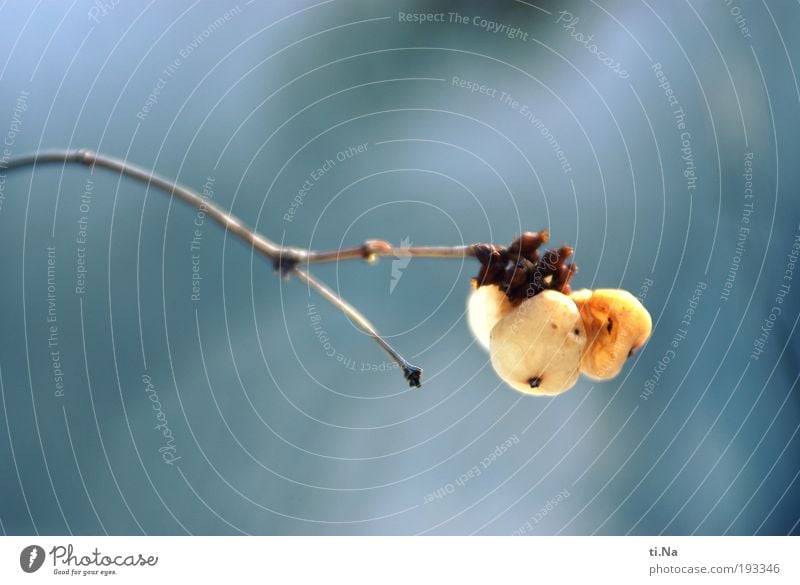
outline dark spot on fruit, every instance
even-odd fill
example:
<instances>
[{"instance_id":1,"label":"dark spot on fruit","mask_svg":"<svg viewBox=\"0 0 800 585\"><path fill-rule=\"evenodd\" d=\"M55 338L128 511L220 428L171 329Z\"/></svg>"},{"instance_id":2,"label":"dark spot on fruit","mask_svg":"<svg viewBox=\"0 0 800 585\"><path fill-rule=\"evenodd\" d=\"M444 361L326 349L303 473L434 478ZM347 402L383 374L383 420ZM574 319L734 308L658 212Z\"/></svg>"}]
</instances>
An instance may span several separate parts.
<instances>
[{"instance_id":1,"label":"dark spot on fruit","mask_svg":"<svg viewBox=\"0 0 800 585\"><path fill-rule=\"evenodd\" d=\"M607 331L610 334L612 332L613 324L611 320L609 320L606 327Z\"/></svg>"},{"instance_id":2,"label":"dark spot on fruit","mask_svg":"<svg viewBox=\"0 0 800 585\"><path fill-rule=\"evenodd\" d=\"M529 383L530 387L534 389L539 387L542 381L541 377L536 376L529 379L528 383Z\"/></svg>"},{"instance_id":3,"label":"dark spot on fruit","mask_svg":"<svg viewBox=\"0 0 800 585\"><path fill-rule=\"evenodd\" d=\"M580 334L580 330L577 328L574 329L574 334L577 335L579 335Z\"/></svg>"},{"instance_id":4,"label":"dark spot on fruit","mask_svg":"<svg viewBox=\"0 0 800 585\"><path fill-rule=\"evenodd\" d=\"M551 327L554 329L557 329L557 325L555 323L551 323Z\"/></svg>"}]
</instances>

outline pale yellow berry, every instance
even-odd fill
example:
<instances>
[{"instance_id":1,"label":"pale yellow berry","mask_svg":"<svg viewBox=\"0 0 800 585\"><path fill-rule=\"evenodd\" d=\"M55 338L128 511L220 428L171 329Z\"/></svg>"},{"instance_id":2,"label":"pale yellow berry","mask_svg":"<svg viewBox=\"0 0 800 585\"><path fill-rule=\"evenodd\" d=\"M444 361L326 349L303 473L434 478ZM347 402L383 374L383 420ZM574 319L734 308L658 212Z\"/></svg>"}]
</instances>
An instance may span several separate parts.
<instances>
[{"instance_id":1,"label":"pale yellow berry","mask_svg":"<svg viewBox=\"0 0 800 585\"><path fill-rule=\"evenodd\" d=\"M468 300L467 309L467 319L470 330L477 341L488 351L491 331L498 321L512 310L513 306L505 294L495 285L485 285L473 289Z\"/></svg>"},{"instance_id":2,"label":"pale yellow berry","mask_svg":"<svg viewBox=\"0 0 800 585\"><path fill-rule=\"evenodd\" d=\"M587 336L587 345L581 360L581 372L590 377L599 380L606 380L615 377L621 370L626 359L648 340L652 329L652 321L648 312L635 296L627 291L618 289L598 289L593 291L585 289L572 293L571 297L578 307L583 321Z\"/></svg>"},{"instance_id":3,"label":"pale yellow berry","mask_svg":"<svg viewBox=\"0 0 800 585\"><path fill-rule=\"evenodd\" d=\"M524 393L540 395L556 395L569 389L576 383L579 375L580 362L587 338L578 308L568 296L553 290L545 290L521 303L499 321L491 331L490 350L492 365L499 376L512 387Z\"/></svg>"}]
</instances>

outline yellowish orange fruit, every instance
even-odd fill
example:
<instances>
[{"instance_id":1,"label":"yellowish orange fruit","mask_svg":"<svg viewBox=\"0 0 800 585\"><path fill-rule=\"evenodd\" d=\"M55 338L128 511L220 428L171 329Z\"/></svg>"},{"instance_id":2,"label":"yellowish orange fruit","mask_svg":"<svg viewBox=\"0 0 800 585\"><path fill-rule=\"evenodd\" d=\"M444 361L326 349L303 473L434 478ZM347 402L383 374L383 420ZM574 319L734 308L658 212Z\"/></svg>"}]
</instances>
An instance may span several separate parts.
<instances>
[{"instance_id":1,"label":"yellowish orange fruit","mask_svg":"<svg viewBox=\"0 0 800 585\"><path fill-rule=\"evenodd\" d=\"M585 289L573 292L570 296L579 309L588 338L587 345L581 360L581 372L590 377L599 380L607 380L616 376L621 370L626 359L647 341L652 331L652 321L648 312L635 296L627 291L619 289L600 289L592 290Z\"/></svg>"}]
</instances>

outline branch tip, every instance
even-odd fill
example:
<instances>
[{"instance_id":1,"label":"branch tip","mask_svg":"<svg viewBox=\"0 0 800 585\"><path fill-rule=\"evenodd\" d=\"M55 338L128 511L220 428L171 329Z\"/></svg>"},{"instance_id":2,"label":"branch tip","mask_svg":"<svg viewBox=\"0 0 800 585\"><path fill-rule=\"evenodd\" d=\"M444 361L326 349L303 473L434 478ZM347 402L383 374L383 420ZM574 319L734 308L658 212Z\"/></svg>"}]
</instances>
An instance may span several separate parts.
<instances>
[{"instance_id":1,"label":"branch tip","mask_svg":"<svg viewBox=\"0 0 800 585\"><path fill-rule=\"evenodd\" d=\"M421 378L423 371L422 369L416 366L406 363L403 367L405 379L409 382L409 387L414 387L421 388Z\"/></svg>"}]
</instances>

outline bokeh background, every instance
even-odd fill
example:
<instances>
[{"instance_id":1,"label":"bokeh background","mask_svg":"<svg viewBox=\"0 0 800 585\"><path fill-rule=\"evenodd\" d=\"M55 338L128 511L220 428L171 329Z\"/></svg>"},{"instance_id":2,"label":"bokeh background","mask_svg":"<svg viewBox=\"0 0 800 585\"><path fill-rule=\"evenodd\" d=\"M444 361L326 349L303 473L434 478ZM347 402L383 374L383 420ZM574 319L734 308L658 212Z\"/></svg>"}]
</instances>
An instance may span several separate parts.
<instances>
[{"instance_id":1,"label":"bokeh background","mask_svg":"<svg viewBox=\"0 0 800 585\"><path fill-rule=\"evenodd\" d=\"M789 2L550 2L380 2L345 0L314 2L9 1L0 6L0 134L4 157L51 147L87 147L130 160L193 187L279 242L322 249L359 244L370 237L415 244L507 243L522 230L549 229L554 242L575 246L576 287L627 288L643 301L654 318L654 336L613 382L579 384L553 400L522 395L503 385L466 328L464 309L475 262L399 258L318 266L312 271L366 313L399 350L426 370L422 390L410 389L385 355L345 317L297 281L279 279L263 258L182 203L106 171L56 165L6 172L0 167L0 530L10 534L798 534L800 517L800 410L798 352L800 209L800 90L798 85L800 6ZM409 22L406 14L441 14L437 21Z\"/></svg>"}]
</instances>

